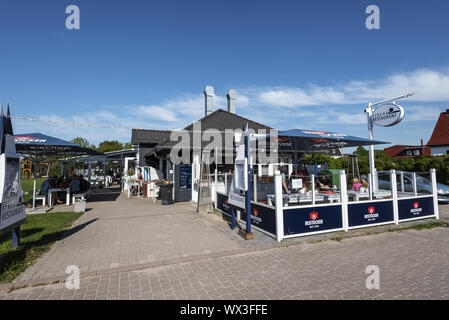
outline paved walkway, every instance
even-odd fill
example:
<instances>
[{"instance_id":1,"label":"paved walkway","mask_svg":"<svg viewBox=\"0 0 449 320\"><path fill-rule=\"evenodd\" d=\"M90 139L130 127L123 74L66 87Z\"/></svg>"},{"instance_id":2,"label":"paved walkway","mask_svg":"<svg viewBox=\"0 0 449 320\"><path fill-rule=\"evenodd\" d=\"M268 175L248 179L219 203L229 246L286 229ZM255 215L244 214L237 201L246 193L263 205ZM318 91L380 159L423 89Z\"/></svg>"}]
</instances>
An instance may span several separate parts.
<instances>
[{"instance_id":1,"label":"paved walkway","mask_svg":"<svg viewBox=\"0 0 449 320\"><path fill-rule=\"evenodd\" d=\"M68 265L78 265L82 275L129 270L133 268L172 263L193 257L230 252L240 249L268 244L277 244L274 240L260 233L255 233L256 241L246 241L230 230L227 224L204 214L196 214L194 205L189 203L179 203L167 206L153 203L151 199L133 197L129 199L116 188L111 192L93 194L86 205L88 211L76 221L72 228L61 241L57 242L48 252L14 281L16 283L49 283L59 278L66 279L65 269ZM59 206L56 210L74 210L70 207Z\"/></svg>"},{"instance_id":2,"label":"paved walkway","mask_svg":"<svg viewBox=\"0 0 449 320\"><path fill-rule=\"evenodd\" d=\"M82 279L80 289L74 290L66 289L64 283L19 289L7 294L0 294L0 299L449 299L449 228L436 228L432 230L391 232L336 241L329 241L312 244L302 244L256 252L190 262L130 272L125 272ZM378 289L366 289L366 268L369 264L379 267L380 285Z\"/></svg>"},{"instance_id":3,"label":"paved walkway","mask_svg":"<svg viewBox=\"0 0 449 320\"><path fill-rule=\"evenodd\" d=\"M14 281L15 286L49 283L66 279L65 269L68 265L79 265L82 278L97 276L108 277L116 277L115 274L160 267L188 262L201 264L200 260L215 258L230 256L271 249L280 245L273 239L254 230L255 240L244 241L236 232L230 230L228 224L217 215L198 214L191 203L179 203L168 206L155 205L150 199L136 198L128 199L115 188L106 192L95 194L87 204L87 211L66 234L64 238L56 243L48 252ZM299 243L307 243L339 237L348 237L395 228L394 224L380 227L354 230L347 232L332 233L285 240L283 246L295 245ZM440 206L441 218L449 220L449 205ZM70 207L60 206L64 210L71 210ZM418 221L409 224L423 223Z\"/></svg>"},{"instance_id":4,"label":"paved walkway","mask_svg":"<svg viewBox=\"0 0 449 320\"><path fill-rule=\"evenodd\" d=\"M439 209L440 219L449 220L449 204L445 204L443 205L439 205Z\"/></svg>"}]
</instances>

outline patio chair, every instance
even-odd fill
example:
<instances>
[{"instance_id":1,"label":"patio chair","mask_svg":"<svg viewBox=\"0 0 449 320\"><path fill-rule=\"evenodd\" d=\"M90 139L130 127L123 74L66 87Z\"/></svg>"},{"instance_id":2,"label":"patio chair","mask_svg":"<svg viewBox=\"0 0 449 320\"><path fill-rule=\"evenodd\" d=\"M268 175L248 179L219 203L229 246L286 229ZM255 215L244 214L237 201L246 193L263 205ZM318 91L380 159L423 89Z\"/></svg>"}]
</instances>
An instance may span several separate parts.
<instances>
[{"instance_id":1,"label":"patio chair","mask_svg":"<svg viewBox=\"0 0 449 320\"><path fill-rule=\"evenodd\" d=\"M153 198L153 202L156 204L159 193L159 188L154 182L150 182L148 186L149 189L148 196L149 197Z\"/></svg>"},{"instance_id":2,"label":"patio chair","mask_svg":"<svg viewBox=\"0 0 449 320\"><path fill-rule=\"evenodd\" d=\"M132 196L139 196L139 190L138 185L132 182L128 182L128 199Z\"/></svg>"}]
</instances>

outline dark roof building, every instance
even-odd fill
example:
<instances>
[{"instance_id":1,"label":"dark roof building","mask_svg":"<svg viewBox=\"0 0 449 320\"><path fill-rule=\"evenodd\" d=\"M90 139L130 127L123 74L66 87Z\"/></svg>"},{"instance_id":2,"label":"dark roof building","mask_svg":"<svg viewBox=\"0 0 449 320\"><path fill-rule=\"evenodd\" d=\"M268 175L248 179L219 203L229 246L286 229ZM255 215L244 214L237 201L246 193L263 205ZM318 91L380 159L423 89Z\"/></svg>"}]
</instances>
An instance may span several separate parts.
<instances>
[{"instance_id":1,"label":"dark roof building","mask_svg":"<svg viewBox=\"0 0 449 320\"><path fill-rule=\"evenodd\" d=\"M192 146L194 131L198 130L202 133L208 130L216 130L220 133L222 149L234 149L232 145L227 147L227 143L230 144L225 137L224 130L243 130L247 123L249 128L254 130L257 134L260 129L266 129L265 133L269 134L272 128L243 117L236 114L236 91L231 89L227 94L227 111L222 109L217 109L213 111L214 88L208 85L204 90L205 102L205 116L197 121L190 124L180 131L187 131L190 138L188 145L191 151L195 148ZM178 141L171 141L171 133L174 131L166 130L154 130L132 129L132 145L137 149L137 162L139 166L151 166L166 171L164 160L169 160L169 156L170 152L175 145L179 146ZM211 141L201 141L201 148L207 147ZM194 125L200 124L200 130ZM212 141L215 142L215 136ZM183 144L186 141L181 140ZM232 135L233 138L237 136Z\"/></svg>"},{"instance_id":2,"label":"dark roof building","mask_svg":"<svg viewBox=\"0 0 449 320\"><path fill-rule=\"evenodd\" d=\"M144 155L151 151L157 144L169 138L171 131L167 130L132 129L132 133L131 142L133 146L136 146L137 151L138 165L141 166L150 165L146 163Z\"/></svg>"},{"instance_id":3,"label":"dark roof building","mask_svg":"<svg viewBox=\"0 0 449 320\"><path fill-rule=\"evenodd\" d=\"M132 129L132 134L131 141L132 145L136 145L140 143L154 143L156 144L170 137L171 130L161 130L139 129Z\"/></svg>"},{"instance_id":4,"label":"dark roof building","mask_svg":"<svg viewBox=\"0 0 449 320\"><path fill-rule=\"evenodd\" d=\"M392 158L412 158L424 156L429 156L431 155L430 148L426 146L422 145L415 146L407 145L394 145L383 150L383 153L386 154Z\"/></svg>"},{"instance_id":5,"label":"dark roof building","mask_svg":"<svg viewBox=\"0 0 449 320\"><path fill-rule=\"evenodd\" d=\"M434 130L430 139L426 145L431 148L431 154L436 155L449 154L449 109L445 110L447 111L441 113L435 126Z\"/></svg>"},{"instance_id":6,"label":"dark roof building","mask_svg":"<svg viewBox=\"0 0 449 320\"><path fill-rule=\"evenodd\" d=\"M248 124L248 128L257 131L264 128L268 134L271 128L264 125L243 117L231 112L219 109L198 120L201 125L201 132L212 129L217 130L221 133L222 142L222 146L225 147L225 139L224 134L225 130L233 130L244 129L245 125ZM162 152L172 147L178 143L175 141L170 141L170 136L163 141L155 146L154 151L157 152ZM194 129L194 122L182 130L189 132L191 140ZM206 141L202 141L202 148L210 142Z\"/></svg>"}]
</instances>

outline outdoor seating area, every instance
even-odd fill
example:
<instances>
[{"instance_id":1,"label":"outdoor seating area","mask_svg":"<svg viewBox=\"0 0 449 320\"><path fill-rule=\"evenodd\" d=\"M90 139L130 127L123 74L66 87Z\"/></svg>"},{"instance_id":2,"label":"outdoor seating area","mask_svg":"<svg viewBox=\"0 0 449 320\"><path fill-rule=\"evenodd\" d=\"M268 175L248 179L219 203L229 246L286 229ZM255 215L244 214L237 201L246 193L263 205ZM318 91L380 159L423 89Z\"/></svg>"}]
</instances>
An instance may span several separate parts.
<instances>
[{"instance_id":1,"label":"outdoor seating area","mask_svg":"<svg viewBox=\"0 0 449 320\"><path fill-rule=\"evenodd\" d=\"M90 186L89 182L82 176L73 175L70 177L47 177L41 184L37 193L35 194L34 199L42 202L41 203L42 207L46 206L51 207L60 204L70 205L75 203L75 199L78 198L86 199L88 195Z\"/></svg>"},{"instance_id":2,"label":"outdoor seating area","mask_svg":"<svg viewBox=\"0 0 449 320\"><path fill-rule=\"evenodd\" d=\"M397 224L407 221L439 217L437 186L435 170L422 173L389 171L389 172L375 172L371 191L369 182L364 188L355 178L348 179L344 170L339 170L338 178L321 175L289 175L280 173L284 171L282 167L273 177L263 177L253 176L250 187L252 191L251 211L251 222L253 227L280 241L286 238L367 227L389 224ZM231 186L229 182L223 185L222 181L232 181L232 174L225 174L213 188L214 195L213 199L215 208L225 215L231 216L234 212L237 216L237 220L246 221L245 212L228 204ZM410 188L406 187L405 177L412 177Z\"/></svg>"}]
</instances>

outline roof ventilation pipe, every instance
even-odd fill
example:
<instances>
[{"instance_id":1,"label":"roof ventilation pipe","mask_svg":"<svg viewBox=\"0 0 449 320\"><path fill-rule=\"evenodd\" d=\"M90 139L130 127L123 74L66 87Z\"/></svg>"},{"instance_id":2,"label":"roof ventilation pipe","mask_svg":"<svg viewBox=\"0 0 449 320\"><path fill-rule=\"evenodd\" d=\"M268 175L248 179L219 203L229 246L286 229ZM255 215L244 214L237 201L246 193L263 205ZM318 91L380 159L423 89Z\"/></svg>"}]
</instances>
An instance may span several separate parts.
<instances>
[{"instance_id":1,"label":"roof ventilation pipe","mask_svg":"<svg viewBox=\"0 0 449 320\"><path fill-rule=\"evenodd\" d=\"M235 114L236 112L236 92L234 89L230 89L227 94L227 111Z\"/></svg>"},{"instance_id":2,"label":"roof ventilation pipe","mask_svg":"<svg viewBox=\"0 0 449 320\"><path fill-rule=\"evenodd\" d=\"M214 90L213 86L206 86L204 90L205 100L205 116L213 112L213 104Z\"/></svg>"}]
</instances>

